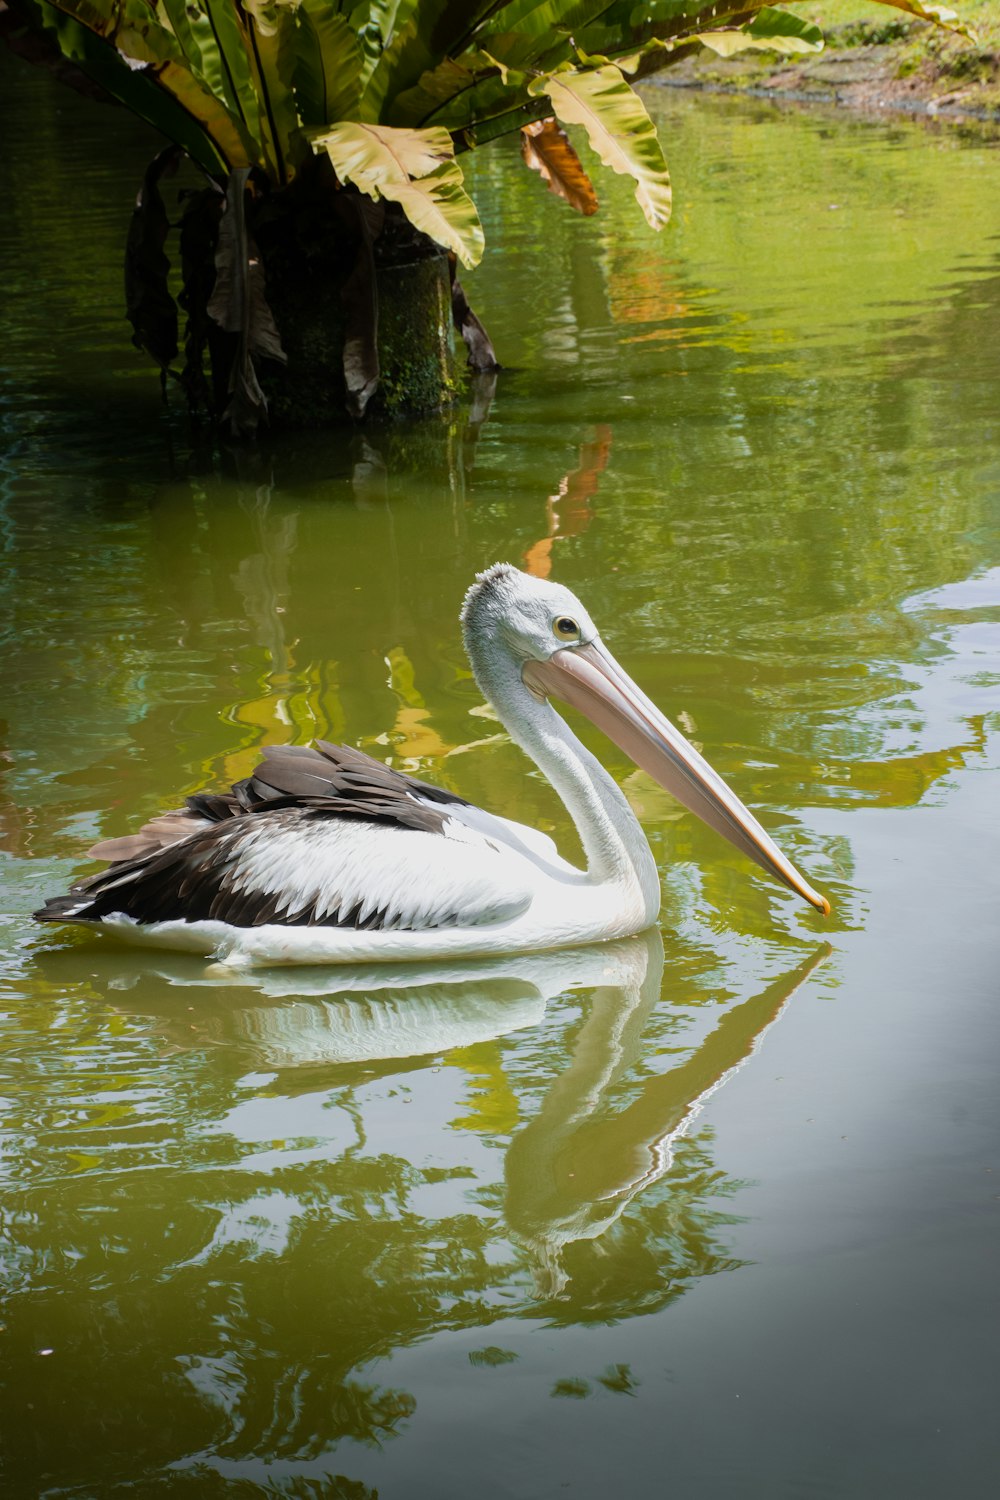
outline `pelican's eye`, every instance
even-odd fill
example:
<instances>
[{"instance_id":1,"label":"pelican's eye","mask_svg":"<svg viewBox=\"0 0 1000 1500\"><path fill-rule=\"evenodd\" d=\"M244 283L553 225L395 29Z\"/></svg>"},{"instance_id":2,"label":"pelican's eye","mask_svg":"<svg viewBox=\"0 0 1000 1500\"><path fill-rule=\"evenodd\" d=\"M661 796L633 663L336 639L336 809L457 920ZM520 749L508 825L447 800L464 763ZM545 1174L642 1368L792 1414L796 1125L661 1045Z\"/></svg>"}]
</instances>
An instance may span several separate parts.
<instances>
[{"instance_id":1,"label":"pelican's eye","mask_svg":"<svg viewBox=\"0 0 1000 1500\"><path fill-rule=\"evenodd\" d=\"M555 618L552 624L553 633L557 639L564 641L570 641L578 639L580 635L580 629L578 623L572 618L565 616Z\"/></svg>"}]
</instances>

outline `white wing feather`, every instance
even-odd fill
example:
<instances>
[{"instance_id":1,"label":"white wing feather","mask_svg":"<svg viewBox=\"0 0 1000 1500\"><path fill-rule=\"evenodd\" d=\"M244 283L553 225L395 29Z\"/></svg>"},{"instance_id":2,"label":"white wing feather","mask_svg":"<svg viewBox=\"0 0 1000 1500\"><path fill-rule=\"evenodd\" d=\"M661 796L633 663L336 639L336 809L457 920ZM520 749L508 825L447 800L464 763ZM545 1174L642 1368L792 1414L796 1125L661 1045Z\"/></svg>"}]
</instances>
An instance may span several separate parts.
<instances>
[{"instance_id":1,"label":"white wing feather","mask_svg":"<svg viewBox=\"0 0 1000 1500\"><path fill-rule=\"evenodd\" d=\"M443 835L357 821L316 819L291 829L278 829L263 819L261 829L244 834L232 881L234 891L282 894L278 915L315 905L317 921L343 918L360 906L358 921L362 923L376 911L384 914L377 924L380 929L417 929L502 922L518 915L531 903L531 885L522 861L511 851L497 848L475 831L448 820Z\"/></svg>"}]
</instances>

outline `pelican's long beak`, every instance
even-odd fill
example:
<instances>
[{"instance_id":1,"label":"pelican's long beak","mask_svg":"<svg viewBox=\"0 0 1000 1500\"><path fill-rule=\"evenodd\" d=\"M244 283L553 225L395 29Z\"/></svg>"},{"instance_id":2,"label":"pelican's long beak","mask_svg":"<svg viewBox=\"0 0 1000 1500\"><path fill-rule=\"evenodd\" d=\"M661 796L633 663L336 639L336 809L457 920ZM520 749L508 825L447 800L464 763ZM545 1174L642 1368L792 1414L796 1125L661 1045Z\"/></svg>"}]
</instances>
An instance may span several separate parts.
<instances>
[{"instance_id":1,"label":"pelican's long beak","mask_svg":"<svg viewBox=\"0 0 1000 1500\"><path fill-rule=\"evenodd\" d=\"M782 853L757 820L701 755L647 698L599 641L585 645L559 649L546 661L529 660L521 670L526 686L541 697L555 696L585 714L638 765L684 805L762 867L826 915L831 910L827 899L815 891Z\"/></svg>"}]
</instances>

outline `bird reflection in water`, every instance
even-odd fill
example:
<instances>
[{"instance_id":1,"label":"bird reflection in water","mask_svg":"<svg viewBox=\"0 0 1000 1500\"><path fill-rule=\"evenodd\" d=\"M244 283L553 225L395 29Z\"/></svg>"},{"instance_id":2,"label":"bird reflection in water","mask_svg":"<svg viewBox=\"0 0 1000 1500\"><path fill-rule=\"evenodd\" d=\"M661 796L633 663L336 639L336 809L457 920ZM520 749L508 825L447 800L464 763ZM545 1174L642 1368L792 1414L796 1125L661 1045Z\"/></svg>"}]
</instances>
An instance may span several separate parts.
<instances>
[{"instance_id":1,"label":"bird reflection in water","mask_svg":"<svg viewBox=\"0 0 1000 1500\"><path fill-rule=\"evenodd\" d=\"M67 1054L81 1102L53 1125L37 1093L7 1120L38 1180L22 1189L25 1210L7 1225L17 1265L46 1267L54 1238L67 1259L55 1293L44 1285L9 1309L10 1338L28 1338L42 1296L78 1432L108 1434L108 1390L124 1392L110 1450L126 1445L139 1482L206 1467L287 1486L351 1472L361 1450L403 1440L423 1394L388 1357L465 1330L490 1347L515 1341L514 1320L568 1324L633 1317L663 1307L703 1276L734 1267L720 1209L733 1182L713 1162L709 1131L689 1128L706 1096L742 1063L827 950L822 948L753 999L729 1005L705 1041L679 1054L696 1027L715 1018L708 987L684 988L695 1009L669 1002L681 983L656 931L616 943L465 964L216 973L183 956L164 957L157 973L126 951L102 953L83 990L76 949L40 953L34 962L53 993L72 988L87 1030ZM475 1129L452 1118L471 1057L492 1056L515 1105L502 1124L480 1112ZM67 1439L52 1460L53 1472L79 1475L77 1448ZM51 1201L51 1182L69 1153L78 1166ZM33 1386L4 1400L48 1400ZM158 1420L168 1395L172 1421Z\"/></svg>"},{"instance_id":2,"label":"bird reflection in water","mask_svg":"<svg viewBox=\"0 0 1000 1500\"><path fill-rule=\"evenodd\" d=\"M626 983L596 986L568 1065L551 1084L534 1119L512 1139L505 1162L507 1221L512 1235L529 1251L540 1297L558 1297L566 1288L565 1253L572 1244L605 1236L638 1194L666 1176L673 1164L675 1147L708 1098L751 1055L792 995L832 950L825 944L759 995L728 1010L716 1028L683 1062L646 1080L632 1101L618 1110L613 1107L615 1090L642 1059L644 1028L660 995L664 953L658 931L633 939L634 970Z\"/></svg>"},{"instance_id":3,"label":"bird reflection in water","mask_svg":"<svg viewBox=\"0 0 1000 1500\"><path fill-rule=\"evenodd\" d=\"M668 1176L680 1141L709 1097L752 1055L789 1000L832 950L825 943L752 999L730 1007L708 1037L669 1070L646 1078L626 1103L630 1076L643 1065L647 1024L661 996L665 956L660 932L655 930L605 945L461 964L365 966L339 970L267 970L247 977L255 998L234 1005L231 972L161 972L171 985L196 983L218 990L219 1000L184 1016L185 1044L202 1039L248 1047L258 1064L283 1070L384 1064L444 1055L539 1026L551 1001L571 991L589 991L584 1018L565 1066L558 1069L530 1123L512 1135L505 1155L505 1216L511 1237L527 1256L538 1299L561 1298L569 1282L564 1260L572 1246L607 1235L639 1193Z\"/></svg>"}]
</instances>

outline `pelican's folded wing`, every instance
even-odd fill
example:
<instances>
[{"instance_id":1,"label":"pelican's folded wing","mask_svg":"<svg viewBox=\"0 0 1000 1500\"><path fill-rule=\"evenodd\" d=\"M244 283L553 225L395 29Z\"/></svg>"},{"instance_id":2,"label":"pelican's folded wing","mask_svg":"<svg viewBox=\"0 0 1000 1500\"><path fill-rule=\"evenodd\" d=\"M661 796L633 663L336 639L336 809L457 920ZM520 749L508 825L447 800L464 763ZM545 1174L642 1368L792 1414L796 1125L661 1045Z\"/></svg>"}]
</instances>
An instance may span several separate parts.
<instances>
[{"instance_id":1,"label":"pelican's folded wing","mask_svg":"<svg viewBox=\"0 0 1000 1500\"><path fill-rule=\"evenodd\" d=\"M514 918L531 903L530 873L516 854L448 817L438 818L436 832L340 814L315 806L285 804L203 825L188 837L141 859L121 862L49 902L37 915L41 920L94 921L120 912L143 924L174 920L218 920L242 927L276 924L412 930L497 923Z\"/></svg>"}]
</instances>

